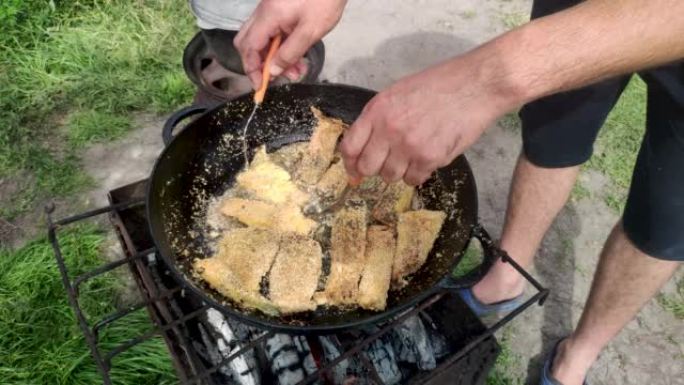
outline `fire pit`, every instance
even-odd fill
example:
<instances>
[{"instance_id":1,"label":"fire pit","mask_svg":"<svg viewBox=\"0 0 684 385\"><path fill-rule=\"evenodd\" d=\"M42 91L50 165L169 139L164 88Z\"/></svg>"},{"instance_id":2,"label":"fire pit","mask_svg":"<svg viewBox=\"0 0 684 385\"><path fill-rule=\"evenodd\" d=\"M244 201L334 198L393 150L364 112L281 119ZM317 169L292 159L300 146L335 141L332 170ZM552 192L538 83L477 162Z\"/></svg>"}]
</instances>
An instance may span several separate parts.
<instances>
[{"instance_id":1,"label":"fire pit","mask_svg":"<svg viewBox=\"0 0 684 385\"><path fill-rule=\"evenodd\" d=\"M204 304L173 279L161 259L157 257L145 218L144 201L147 181L141 181L110 191L110 206L54 221L48 208L49 236L69 299L105 384L111 384L112 360L119 354L151 338L164 338L180 382L184 384L423 384L483 384L500 350L493 333L536 302L542 303L548 292L524 271L519 271L539 290L525 304L490 327L486 328L460 299L447 292L436 294L390 321L365 329L325 336L308 336L280 334L245 325ZM60 251L58 232L62 227L99 215L108 215L119 237L125 258L101 266L78 277L69 276ZM127 264L143 297L141 302L103 318L90 324L79 307L79 298L89 294L80 290L82 283ZM114 322L125 323L127 315L146 307L155 328L107 352L97 342L98 334Z\"/></svg>"},{"instance_id":2,"label":"fire pit","mask_svg":"<svg viewBox=\"0 0 684 385\"><path fill-rule=\"evenodd\" d=\"M536 293L520 307L489 327L485 326L460 299L447 290L436 293L389 320L360 329L329 335L288 335L247 325L208 305L177 281L155 249L145 212L147 179L109 191L109 206L59 220L52 218L54 207L47 207L48 234L71 306L105 385L113 384L112 371L115 357L135 346L153 338L161 338L165 341L180 384L228 384L327 384L483 384L500 350L493 333L537 302L541 305L549 292L504 253L500 257L510 263L537 289ZM164 139L168 142L177 123L213 104L228 101L252 88L245 76L222 67L199 33L186 47L183 60L186 73L197 86L196 105L183 109L170 117L163 130ZM70 276L61 253L58 233L63 227L104 215L108 216L123 250L123 258L100 266L77 277ZM142 298L140 302L91 323L80 307L81 297L89 295L83 283L125 266L129 269ZM106 351L98 342L98 335L114 323L126 324L128 314L147 309L153 327L149 331ZM307 55L311 71L305 81L315 81L323 66L324 50L320 42Z\"/></svg>"}]
</instances>

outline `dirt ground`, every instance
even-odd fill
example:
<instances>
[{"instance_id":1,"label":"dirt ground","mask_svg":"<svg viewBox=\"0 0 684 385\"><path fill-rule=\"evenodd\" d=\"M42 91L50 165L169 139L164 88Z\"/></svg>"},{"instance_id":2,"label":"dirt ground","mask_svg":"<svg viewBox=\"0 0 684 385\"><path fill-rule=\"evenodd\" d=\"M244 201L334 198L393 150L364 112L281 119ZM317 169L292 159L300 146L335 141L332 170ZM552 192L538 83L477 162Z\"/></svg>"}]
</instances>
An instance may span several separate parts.
<instances>
[{"instance_id":1,"label":"dirt ground","mask_svg":"<svg viewBox=\"0 0 684 385\"><path fill-rule=\"evenodd\" d=\"M524 20L532 3L526 0L401 0L360 1L352 0L339 27L326 40L327 57L322 79L377 89L381 89L403 76L466 50ZM580 316L602 244L618 217L600 198L607 178L591 170L581 176L583 183L590 191L589 197L568 204L547 236L539 253L533 274L551 289L551 296L544 307L534 307L513 323L507 332L516 363L510 377L525 379L531 385L537 383L540 364L547 351L558 338L570 332ZM591 384L660 385L684 384L684 329L681 322L655 302L651 301L635 320L613 341L594 366L588 379ZM146 177L162 145L160 135L163 117L141 116L138 121L140 128L121 140L106 146L102 145L90 149L85 156L84 164L100 186L89 194L92 205L105 203L105 190ZM478 183L482 222L494 235L498 235L502 224L511 172L520 147L520 136L515 128L507 124L494 126L467 154L475 172ZM674 281L664 291L674 292ZM126 149L122 155L115 149Z\"/></svg>"}]
</instances>

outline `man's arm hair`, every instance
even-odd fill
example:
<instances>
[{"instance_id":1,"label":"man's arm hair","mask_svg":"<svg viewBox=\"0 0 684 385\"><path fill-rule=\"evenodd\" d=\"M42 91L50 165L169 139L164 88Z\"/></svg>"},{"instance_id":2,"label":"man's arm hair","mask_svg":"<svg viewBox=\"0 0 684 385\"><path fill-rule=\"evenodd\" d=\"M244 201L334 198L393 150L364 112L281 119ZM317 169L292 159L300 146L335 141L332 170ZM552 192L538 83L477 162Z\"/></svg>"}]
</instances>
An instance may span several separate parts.
<instances>
[{"instance_id":1,"label":"man's arm hair","mask_svg":"<svg viewBox=\"0 0 684 385\"><path fill-rule=\"evenodd\" d=\"M511 105L519 105L552 93L572 89L610 77L656 66L684 58L684 0L589 0L566 10L535 20L480 47L470 54L480 56L483 71L489 74L493 86L506 95Z\"/></svg>"}]
</instances>

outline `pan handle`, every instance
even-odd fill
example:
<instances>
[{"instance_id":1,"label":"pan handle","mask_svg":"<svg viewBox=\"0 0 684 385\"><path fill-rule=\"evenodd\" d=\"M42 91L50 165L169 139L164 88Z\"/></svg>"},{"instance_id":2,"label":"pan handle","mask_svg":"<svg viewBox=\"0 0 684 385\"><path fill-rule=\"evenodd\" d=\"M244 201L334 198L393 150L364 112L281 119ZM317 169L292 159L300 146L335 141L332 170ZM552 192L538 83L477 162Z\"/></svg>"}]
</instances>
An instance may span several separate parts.
<instances>
[{"instance_id":1,"label":"pan handle","mask_svg":"<svg viewBox=\"0 0 684 385\"><path fill-rule=\"evenodd\" d=\"M482 263L464 275L459 277L455 277L450 274L443 278L437 285L440 289L449 290L456 290L472 286L482 279L492 266L506 252L497 247L488 232L480 225L476 224L472 229L471 237L476 238L482 245L484 256Z\"/></svg>"},{"instance_id":2,"label":"pan handle","mask_svg":"<svg viewBox=\"0 0 684 385\"><path fill-rule=\"evenodd\" d=\"M209 106L197 105L190 105L179 110L173 113L166 121L163 127L162 132L162 138L165 146L167 146L172 140L174 136L173 132L178 124L182 121L192 116L203 113L209 109Z\"/></svg>"},{"instance_id":3,"label":"pan handle","mask_svg":"<svg viewBox=\"0 0 684 385\"><path fill-rule=\"evenodd\" d=\"M484 252L484 259L482 263L464 276L456 278L450 274L443 279L436 285L438 289L447 290L456 290L473 286L482 279L496 261L500 258L503 262L508 263L532 285L541 294L540 301L541 305L548 294L548 289L545 288L502 249L496 246L494 242L488 233L481 225L478 224L473 227L472 236L480 241Z\"/></svg>"}]
</instances>

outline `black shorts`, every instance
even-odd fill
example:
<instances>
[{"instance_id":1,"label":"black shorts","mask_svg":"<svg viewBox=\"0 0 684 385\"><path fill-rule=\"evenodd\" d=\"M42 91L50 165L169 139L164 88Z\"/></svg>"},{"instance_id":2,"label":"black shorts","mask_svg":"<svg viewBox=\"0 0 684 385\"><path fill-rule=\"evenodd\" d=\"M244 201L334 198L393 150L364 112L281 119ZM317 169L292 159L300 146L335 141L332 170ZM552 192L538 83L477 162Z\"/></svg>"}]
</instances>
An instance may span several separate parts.
<instances>
[{"instance_id":1,"label":"black shorts","mask_svg":"<svg viewBox=\"0 0 684 385\"><path fill-rule=\"evenodd\" d=\"M646 130L634 170L628 198L623 215L623 227L630 240L642 251L654 257L667 260L684 261L684 61L638 73L647 84L647 105ZM520 112L523 129L523 149L527 159L538 166L552 168L567 167L581 164L591 157L595 139L608 114L614 106L632 75L607 80L579 89L549 96L525 105ZM577 0L536 0L533 7L532 18L540 17L579 3Z\"/></svg>"}]
</instances>

